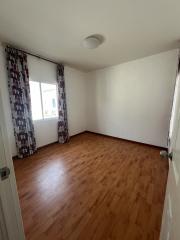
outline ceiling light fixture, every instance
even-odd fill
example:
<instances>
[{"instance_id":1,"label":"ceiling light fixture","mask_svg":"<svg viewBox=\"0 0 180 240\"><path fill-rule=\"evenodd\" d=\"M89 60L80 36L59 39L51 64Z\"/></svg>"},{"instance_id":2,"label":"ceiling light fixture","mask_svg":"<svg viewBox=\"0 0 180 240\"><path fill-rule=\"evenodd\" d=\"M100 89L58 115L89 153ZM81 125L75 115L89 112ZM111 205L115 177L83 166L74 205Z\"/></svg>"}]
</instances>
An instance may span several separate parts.
<instances>
[{"instance_id":1,"label":"ceiling light fixture","mask_svg":"<svg viewBox=\"0 0 180 240\"><path fill-rule=\"evenodd\" d=\"M103 39L104 38L100 35L91 35L93 36L89 36L84 39L82 43L84 48L92 49L97 48L101 43L102 45Z\"/></svg>"}]
</instances>

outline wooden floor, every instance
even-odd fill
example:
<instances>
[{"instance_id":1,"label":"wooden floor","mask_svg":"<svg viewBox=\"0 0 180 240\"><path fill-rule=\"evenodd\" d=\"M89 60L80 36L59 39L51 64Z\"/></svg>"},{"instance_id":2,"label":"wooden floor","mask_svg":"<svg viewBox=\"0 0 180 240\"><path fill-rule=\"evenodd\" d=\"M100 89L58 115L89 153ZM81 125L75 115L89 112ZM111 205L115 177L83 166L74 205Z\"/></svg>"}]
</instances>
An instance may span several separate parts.
<instances>
[{"instance_id":1,"label":"wooden floor","mask_svg":"<svg viewBox=\"0 0 180 240\"><path fill-rule=\"evenodd\" d=\"M25 159L14 161L20 200L26 236L27 239L47 240L158 240L160 229L168 168L167 161L159 157L159 149L154 147L106 137L89 133L86 133L73 137L68 144L62 145L56 144L40 149L37 154Z\"/></svg>"}]
</instances>

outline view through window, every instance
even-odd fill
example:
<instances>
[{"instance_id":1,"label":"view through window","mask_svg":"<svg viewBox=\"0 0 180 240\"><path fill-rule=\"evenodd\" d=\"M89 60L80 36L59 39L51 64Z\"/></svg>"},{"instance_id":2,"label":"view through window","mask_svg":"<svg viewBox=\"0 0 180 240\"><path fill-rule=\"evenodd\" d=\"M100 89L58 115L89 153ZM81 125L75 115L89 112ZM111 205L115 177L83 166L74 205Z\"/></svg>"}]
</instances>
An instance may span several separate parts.
<instances>
[{"instance_id":1,"label":"view through window","mask_svg":"<svg viewBox=\"0 0 180 240\"><path fill-rule=\"evenodd\" d=\"M32 116L33 120L37 120L51 118L57 117L58 113L57 106L57 88L56 84L43 83L35 81L30 81L30 88L31 100L32 112Z\"/></svg>"}]
</instances>

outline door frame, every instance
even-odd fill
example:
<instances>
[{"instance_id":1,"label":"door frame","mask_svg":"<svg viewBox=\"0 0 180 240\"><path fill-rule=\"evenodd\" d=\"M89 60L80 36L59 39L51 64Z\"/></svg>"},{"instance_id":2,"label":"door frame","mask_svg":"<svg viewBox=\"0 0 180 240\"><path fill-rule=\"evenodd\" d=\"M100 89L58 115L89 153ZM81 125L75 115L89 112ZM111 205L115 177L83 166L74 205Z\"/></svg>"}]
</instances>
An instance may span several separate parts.
<instances>
[{"instance_id":1,"label":"door frame","mask_svg":"<svg viewBox=\"0 0 180 240\"><path fill-rule=\"evenodd\" d=\"M3 101L1 93L1 89L0 91L0 140L1 144L0 151L0 166L1 168L6 166L10 169L10 173L9 178L3 181L0 178L0 221L1 225L0 232L2 238L3 236L3 240L25 240L24 230L23 225L19 200L17 189L15 176L13 163L12 159L12 155L10 150L6 124L4 110L3 105Z\"/></svg>"},{"instance_id":2,"label":"door frame","mask_svg":"<svg viewBox=\"0 0 180 240\"><path fill-rule=\"evenodd\" d=\"M172 239L176 239L175 237L170 234L175 234L172 231L175 216L174 215L174 210L175 202L174 204L175 197L174 199L175 194L173 193L172 195L172 190L177 190L173 187L177 187L177 176L178 176L174 160L172 154L172 159L168 157L168 161L169 167L167 183L165 197L163 213L162 219L160 236L160 240L166 240L164 239L170 240L171 238L172 237ZM176 75L176 79L175 83L174 94L172 104L172 108L170 122L169 126L168 145L168 153L173 153L173 147L176 143L178 131L180 124L179 119L180 121L180 67L180 51L179 49L178 60Z\"/></svg>"}]
</instances>

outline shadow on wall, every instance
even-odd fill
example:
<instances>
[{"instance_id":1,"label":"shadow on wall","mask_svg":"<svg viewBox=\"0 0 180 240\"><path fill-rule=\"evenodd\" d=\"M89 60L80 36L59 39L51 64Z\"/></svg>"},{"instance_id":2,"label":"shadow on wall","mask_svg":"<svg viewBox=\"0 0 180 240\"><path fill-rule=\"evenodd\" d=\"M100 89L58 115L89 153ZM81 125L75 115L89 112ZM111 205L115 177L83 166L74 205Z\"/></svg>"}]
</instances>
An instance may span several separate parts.
<instances>
[{"instance_id":1,"label":"shadow on wall","mask_svg":"<svg viewBox=\"0 0 180 240\"><path fill-rule=\"evenodd\" d=\"M108 128L109 122L111 118L111 115L106 113L110 112L113 107L114 106L109 103L111 103L110 98L111 98L112 90L111 82L108 81L108 77L106 74L102 74L101 78L98 78L97 74L98 73L94 72L92 78L93 79L90 79L91 83L89 95L89 125L88 123L89 129L87 130L94 131L101 133L105 133L108 134ZM103 125L102 122L102 118L103 120ZM102 105L103 102L103 107Z\"/></svg>"}]
</instances>

